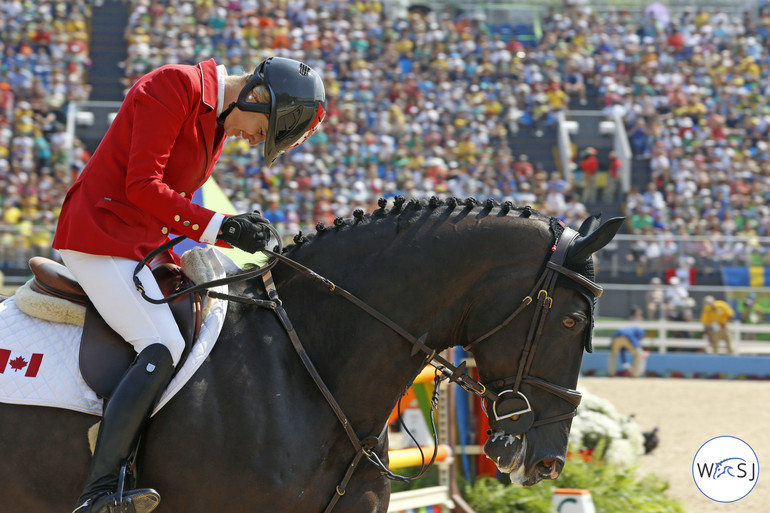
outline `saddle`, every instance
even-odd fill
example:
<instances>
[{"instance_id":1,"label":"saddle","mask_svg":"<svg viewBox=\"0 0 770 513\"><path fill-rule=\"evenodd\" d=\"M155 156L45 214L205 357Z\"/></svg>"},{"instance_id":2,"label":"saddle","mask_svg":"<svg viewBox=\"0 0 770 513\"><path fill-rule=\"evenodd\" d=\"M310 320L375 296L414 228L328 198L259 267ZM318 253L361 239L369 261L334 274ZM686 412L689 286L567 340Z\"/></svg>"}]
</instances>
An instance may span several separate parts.
<instances>
[{"instance_id":1,"label":"saddle","mask_svg":"<svg viewBox=\"0 0 770 513\"><path fill-rule=\"evenodd\" d=\"M47 258L37 256L30 259L29 266L34 276L30 285L33 291L73 302L85 306L86 311L79 356L80 370L85 381L97 395L105 399L109 398L124 374L136 356L134 349L105 322L75 278L65 266ZM178 298L168 303L185 341L185 348L176 369L181 368L199 334L202 322L202 299L200 294L192 293ZM190 288L193 284L184 274L180 267L163 259L150 261L150 266L164 296Z\"/></svg>"}]
</instances>

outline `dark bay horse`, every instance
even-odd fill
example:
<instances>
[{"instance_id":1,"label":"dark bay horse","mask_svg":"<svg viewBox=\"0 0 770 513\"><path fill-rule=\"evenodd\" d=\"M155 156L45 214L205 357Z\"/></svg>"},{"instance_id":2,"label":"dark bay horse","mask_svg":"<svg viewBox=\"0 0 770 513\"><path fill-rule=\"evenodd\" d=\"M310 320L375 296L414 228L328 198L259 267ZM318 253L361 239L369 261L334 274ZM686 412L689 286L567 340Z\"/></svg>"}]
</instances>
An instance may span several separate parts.
<instances>
[{"instance_id":1,"label":"dark bay horse","mask_svg":"<svg viewBox=\"0 0 770 513\"><path fill-rule=\"evenodd\" d=\"M565 460L568 433L579 396L575 390L584 347L590 347L594 299L601 291L593 282L591 254L612 240L623 219L614 219L602 225L592 216L577 233L530 209L468 200L405 202L399 197L391 209L383 208L323 227L310 238L299 237L285 254L350 292L437 351L457 345L469 346L477 364L493 433L484 450L518 484L528 485L559 475ZM138 485L155 487L162 496L159 513L319 513L324 511L356 453L342 426L301 362L274 311L230 301L223 331L213 352L188 383L151 421L138 457ZM372 452L387 460L386 421L401 395L427 359L394 330L340 295L280 261L272 271L279 297L310 359L360 439L377 436ZM98 418L61 409L0 404L0 510L4 513L67 513L82 489L90 458L86 433ZM377 467L364 457L333 510L337 513L384 513L388 506L390 486ZM231 285L231 293L246 296L264 294L261 278Z\"/></svg>"}]
</instances>

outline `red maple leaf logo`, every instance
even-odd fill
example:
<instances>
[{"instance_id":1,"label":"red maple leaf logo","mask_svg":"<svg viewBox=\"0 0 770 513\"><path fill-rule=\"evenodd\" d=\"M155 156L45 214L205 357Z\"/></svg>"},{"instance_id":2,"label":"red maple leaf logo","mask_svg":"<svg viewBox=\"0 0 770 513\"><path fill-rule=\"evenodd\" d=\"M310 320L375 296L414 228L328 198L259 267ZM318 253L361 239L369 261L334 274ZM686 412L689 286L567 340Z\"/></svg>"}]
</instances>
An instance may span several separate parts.
<instances>
[{"instance_id":1,"label":"red maple leaf logo","mask_svg":"<svg viewBox=\"0 0 770 513\"><path fill-rule=\"evenodd\" d=\"M28 363L23 357L19 356L9 362L11 368L15 371L17 371L21 370L25 367L26 367Z\"/></svg>"}]
</instances>

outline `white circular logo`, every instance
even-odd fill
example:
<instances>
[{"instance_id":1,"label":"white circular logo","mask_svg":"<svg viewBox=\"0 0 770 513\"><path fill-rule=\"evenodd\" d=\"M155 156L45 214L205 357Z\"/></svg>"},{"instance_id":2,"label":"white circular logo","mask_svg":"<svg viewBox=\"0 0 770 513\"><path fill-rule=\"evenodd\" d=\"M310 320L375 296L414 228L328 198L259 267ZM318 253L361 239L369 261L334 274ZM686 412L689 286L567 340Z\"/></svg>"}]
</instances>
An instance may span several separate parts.
<instances>
[{"instance_id":1,"label":"white circular logo","mask_svg":"<svg viewBox=\"0 0 770 513\"><path fill-rule=\"evenodd\" d=\"M719 436L708 441L702 445L695 455L692 467L693 476L696 486L706 497L719 502L733 502L741 499L750 493L756 484L759 474L759 464L757 456L751 447L741 439L730 436Z\"/></svg>"}]
</instances>

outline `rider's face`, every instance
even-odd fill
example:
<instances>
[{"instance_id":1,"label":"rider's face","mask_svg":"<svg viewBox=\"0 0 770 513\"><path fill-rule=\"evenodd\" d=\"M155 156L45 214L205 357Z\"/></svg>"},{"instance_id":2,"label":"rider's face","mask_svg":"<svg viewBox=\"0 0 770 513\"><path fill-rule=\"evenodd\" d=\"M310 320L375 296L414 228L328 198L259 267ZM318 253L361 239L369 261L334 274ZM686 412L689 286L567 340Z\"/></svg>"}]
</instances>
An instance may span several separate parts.
<instances>
[{"instance_id":1,"label":"rider's face","mask_svg":"<svg viewBox=\"0 0 770 513\"><path fill-rule=\"evenodd\" d=\"M224 125L225 132L227 136L243 138L249 142L252 146L260 143L265 140L268 129L268 117L265 113L248 112L235 108L226 119Z\"/></svg>"}]
</instances>

